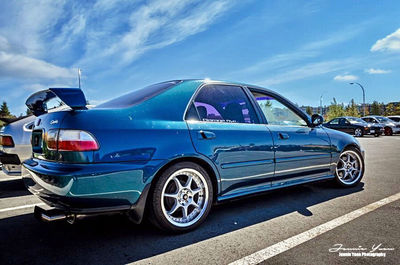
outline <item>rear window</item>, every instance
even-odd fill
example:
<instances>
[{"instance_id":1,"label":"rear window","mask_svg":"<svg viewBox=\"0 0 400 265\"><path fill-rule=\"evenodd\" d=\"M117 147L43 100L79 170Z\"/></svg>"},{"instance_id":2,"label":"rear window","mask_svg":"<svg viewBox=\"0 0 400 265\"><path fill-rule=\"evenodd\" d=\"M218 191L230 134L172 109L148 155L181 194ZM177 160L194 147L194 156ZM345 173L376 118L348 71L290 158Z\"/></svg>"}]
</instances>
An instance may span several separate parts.
<instances>
[{"instance_id":1,"label":"rear window","mask_svg":"<svg viewBox=\"0 0 400 265\"><path fill-rule=\"evenodd\" d=\"M106 102L95 107L97 108L126 108L135 105L152 98L165 91L175 85L181 82L181 81L176 80L172 81L164 82L152 85L139 89L133 91L129 93Z\"/></svg>"}]
</instances>

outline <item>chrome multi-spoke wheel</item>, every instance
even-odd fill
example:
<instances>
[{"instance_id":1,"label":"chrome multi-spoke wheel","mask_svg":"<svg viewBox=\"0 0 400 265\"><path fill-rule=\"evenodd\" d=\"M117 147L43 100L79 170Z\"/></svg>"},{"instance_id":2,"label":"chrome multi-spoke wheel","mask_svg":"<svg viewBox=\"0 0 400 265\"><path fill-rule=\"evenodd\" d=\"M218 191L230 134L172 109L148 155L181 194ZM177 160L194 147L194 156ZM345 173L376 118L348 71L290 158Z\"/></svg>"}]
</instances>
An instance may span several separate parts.
<instances>
[{"instance_id":1,"label":"chrome multi-spoke wheel","mask_svg":"<svg viewBox=\"0 0 400 265\"><path fill-rule=\"evenodd\" d=\"M362 158L358 152L350 149L345 151L341 153L336 169L336 175L341 184L345 186L351 186L359 182L364 172L364 164Z\"/></svg>"},{"instance_id":2,"label":"chrome multi-spoke wheel","mask_svg":"<svg viewBox=\"0 0 400 265\"><path fill-rule=\"evenodd\" d=\"M363 132L362 129L358 128L356 129L355 129L354 133L356 137L360 137L363 136Z\"/></svg>"},{"instance_id":3,"label":"chrome multi-spoke wheel","mask_svg":"<svg viewBox=\"0 0 400 265\"><path fill-rule=\"evenodd\" d=\"M175 165L165 171L155 185L153 196L153 205L152 209L154 219L151 221L161 228L175 232L181 232L191 230L200 224L208 214L212 204L213 190L211 181L207 173L203 168L196 164L191 162L183 162Z\"/></svg>"},{"instance_id":4,"label":"chrome multi-spoke wheel","mask_svg":"<svg viewBox=\"0 0 400 265\"><path fill-rule=\"evenodd\" d=\"M207 206L208 200L208 190L209 188L202 174L194 169L189 168L185 168L175 172L169 177L164 186L162 193L161 207L165 216L170 223L176 226L183 227L189 226L195 223L203 214Z\"/></svg>"}]
</instances>

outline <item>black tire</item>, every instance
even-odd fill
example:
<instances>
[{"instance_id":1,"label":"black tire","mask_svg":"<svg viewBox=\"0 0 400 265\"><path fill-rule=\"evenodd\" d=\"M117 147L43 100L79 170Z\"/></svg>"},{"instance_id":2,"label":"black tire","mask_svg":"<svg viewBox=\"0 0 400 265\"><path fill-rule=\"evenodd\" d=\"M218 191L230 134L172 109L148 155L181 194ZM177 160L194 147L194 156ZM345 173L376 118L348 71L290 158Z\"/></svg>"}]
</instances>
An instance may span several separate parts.
<instances>
[{"instance_id":1,"label":"black tire","mask_svg":"<svg viewBox=\"0 0 400 265\"><path fill-rule=\"evenodd\" d=\"M363 137L364 135L364 131L362 129L358 128L357 127L354 131L354 135L357 137ZM359 135L357 135L357 131L360 131Z\"/></svg>"},{"instance_id":2,"label":"black tire","mask_svg":"<svg viewBox=\"0 0 400 265\"><path fill-rule=\"evenodd\" d=\"M374 134L375 137L379 137L381 135L379 134Z\"/></svg>"},{"instance_id":3,"label":"black tire","mask_svg":"<svg viewBox=\"0 0 400 265\"><path fill-rule=\"evenodd\" d=\"M150 212L149 217L150 222L160 229L168 232L177 233L184 233L193 230L203 223L211 209L213 201L213 189L212 182L206 170L205 170L198 164L191 162L181 162L176 164L175 164L165 170L154 184L154 187L150 190L149 204L148 204ZM165 215L163 209L167 209L165 205L162 206L163 202L162 196L164 188L167 189L169 184L167 182L171 181L170 177L175 173L184 169L193 169L201 174L208 188L204 191L204 206L201 210L202 214L196 222L190 225L182 227L174 224L166 217L167 213ZM208 196L205 195L206 190L208 191ZM177 199L174 203L178 203ZM193 201L195 197L193 194Z\"/></svg>"},{"instance_id":4,"label":"black tire","mask_svg":"<svg viewBox=\"0 0 400 265\"><path fill-rule=\"evenodd\" d=\"M354 180L354 181L346 183L338 174L338 168L341 164L340 159L339 159L337 163L337 167L335 170L335 176L334 180L333 180L336 186L348 188L349 187L353 187L357 185L362 179L364 175L365 171L365 164L364 159L361 153L357 148L353 147L348 147L343 150L339 157L340 158L345 154L348 152L354 154L354 153L358 156L361 167L361 173Z\"/></svg>"},{"instance_id":5,"label":"black tire","mask_svg":"<svg viewBox=\"0 0 400 265\"><path fill-rule=\"evenodd\" d=\"M392 136L393 134L393 132L391 128L389 127L385 127L385 128L384 132L386 136Z\"/></svg>"}]
</instances>

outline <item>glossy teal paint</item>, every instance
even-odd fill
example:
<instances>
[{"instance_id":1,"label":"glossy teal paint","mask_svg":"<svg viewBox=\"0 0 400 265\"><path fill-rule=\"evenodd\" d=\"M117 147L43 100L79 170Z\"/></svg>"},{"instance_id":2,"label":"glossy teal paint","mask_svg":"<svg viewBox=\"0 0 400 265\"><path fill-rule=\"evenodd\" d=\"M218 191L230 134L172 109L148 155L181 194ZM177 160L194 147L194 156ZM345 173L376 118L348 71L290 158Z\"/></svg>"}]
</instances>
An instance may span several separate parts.
<instances>
[{"instance_id":1,"label":"glossy teal paint","mask_svg":"<svg viewBox=\"0 0 400 265\"><path fill-rule=\"evenodd\" d=\"M261 119L259 124L247 124L188 121L184 119L186 109L196 91L204 84L205 80L186 80L154 97L128 108L77 110L57 112L39 116L40 122L33 130L44 134L52 129L77 129L90 132L96 139L100 147L98 151L72 153L47 150L45 146L42 153L35 154L34 158L24 163L26 170L24 177L25 183L32 192L37 193L45 200L50 198L56 206L61 201L70 207L87 208L124 206L129 207L137 203L144 190L152 184L154 178L167 166L175 161L189 159L198 159L209 165L215 177L217 200L221 200L282 187L323 179L332 178L339 153L348 145L360 146L353 136L321 127L270 126L262 121L262 113L257 109L258 114ZM278 135L283 132L289 137L284 140ZM272 92L258 87L260 91ZM51 124L54 119L59 122Z\"/></svg>"},{"instance_id":2,"label":"glossy teal paint","mask_svg":"<svg viewBox=\"0 0 400 265\"><path fill-rule=\"evenodd\" d=\"M331 158L331 153L332 153L330 140L325 130L321 127L316 127L312 128L303 126L289 126L267 125L273 137L275 145L275 168L274 181L280 182L283 179L287 180L293 178L303 177L312 174L311 172L317 172L314 177L318 177L330 174ZM282 133L287 136L282 137Z\"/></svg>"},{"instance_id":3,"label":"glossy teal paint","mask_svg":"<svg viewBox=\"0 0 400 265\"><path fill-rule=\"evenodd\" d=\"M271 134L264 124L237 124L234 126L230 123L203 122L201 121L188 121L188 125L195 150L211 159L218 169L221 183L221 195L239 192L244 189L256 187L268 183L273 176L274 172L274 152ZM200 133L210 131L215 134L215 138L211 139L204 138Z\"/></svg>"},{"instance_id":4,"label":"glossy teal paint","mask_svg":"<svg viewBox=\"0 0 400 265\"><path fill-rule=\"evenodd\" d=\"M138 200L144 188L151 183L152 177L156 174L157 170L165 161L157 160L139 163L112 163L90 164L63 164L44 161L40 161L31 159L24 162L23 178L26 185L31 192L39 195L46 200L53 202L57 205L61 204L67 207L73 208L79 205L83 208L93 208L127 206L128 208Z\"/></svg>"}]
</instances>

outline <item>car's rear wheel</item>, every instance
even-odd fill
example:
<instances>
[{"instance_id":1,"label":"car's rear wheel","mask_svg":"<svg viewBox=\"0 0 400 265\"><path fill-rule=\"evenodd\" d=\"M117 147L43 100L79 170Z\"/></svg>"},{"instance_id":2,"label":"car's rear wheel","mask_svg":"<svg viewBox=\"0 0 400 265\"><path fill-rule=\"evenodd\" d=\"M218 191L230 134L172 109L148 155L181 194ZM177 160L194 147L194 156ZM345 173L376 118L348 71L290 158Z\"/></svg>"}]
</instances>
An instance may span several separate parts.
<instances>
[{"instance_id":1,"label":"car's rear wheel","mask_svg":"<svg viewBox=\"0 0 400 265\"><path fill-rule=\"evenodd\" d=\"M363 135L363 130L359 128L356 128L354 131L354 135L357 137L362 137Z\"/></svg>"},{"instance_id":2,"label":"car's rear wheel","mask_svg":"<svg viewBox=\"0 0 400 265\"><path fill-rule=\"evenodd\" d=\"M392 136L393 134L393 132L391 128L389 127L385 127L384 130L384 134L387 136Z\"/></svg>"},{"instance_id":3,"label":"car's rear wheel","mask_svg":"<svg viewBox=\"0 0 400 265\"><path fill-rule=\"evenodd\" d=\"M174 232L184 232L192 230L199 226L206 218L211 208L213 199L213 190L212 183L208 174L201 166L191 162L182 162L174 165L163 172L156 183L152 193L151 202L151 210L150 221L163 230Z\"/></svg>"},{"instance_id":4,"label":"car's rear wheel","mask_svg":"<svg viewBox=\"0 0 400 265\"><path fill-rule=\"evenodd\" d=\"M361 180L364 174L365 168L364 160L359 150L355 148L351 147L346 149L340 154L339 159L337 163L335 174L335 180L338 185L344 187L352 187L358 184Z\"/></svg>"}]
</instances>

